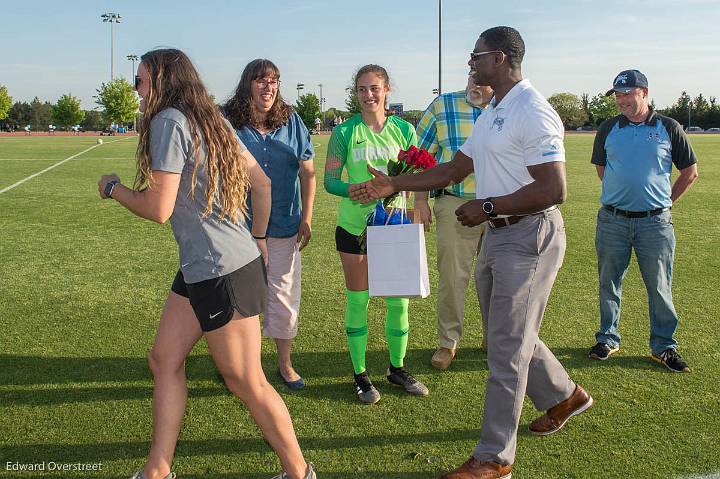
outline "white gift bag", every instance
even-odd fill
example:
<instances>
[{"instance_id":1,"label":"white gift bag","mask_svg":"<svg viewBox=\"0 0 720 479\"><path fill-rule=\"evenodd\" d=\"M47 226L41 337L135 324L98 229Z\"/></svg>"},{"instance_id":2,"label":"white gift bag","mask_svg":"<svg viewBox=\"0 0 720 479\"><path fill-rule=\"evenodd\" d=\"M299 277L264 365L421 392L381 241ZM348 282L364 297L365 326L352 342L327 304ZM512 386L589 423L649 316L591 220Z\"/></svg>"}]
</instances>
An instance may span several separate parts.
<instances>
[{"instance_id":1,"label":"white gift bag","mask_svg":"<svg viewBox=\"0 0 720 479\"><path fill-rule=\"evenodd\" d=\"M426 250L423 224L402 224L400 225L372 226L367 227L367 245L369 292L369 296L394 297L427 297L430 293Z\"/></svg>"}]
</instances>

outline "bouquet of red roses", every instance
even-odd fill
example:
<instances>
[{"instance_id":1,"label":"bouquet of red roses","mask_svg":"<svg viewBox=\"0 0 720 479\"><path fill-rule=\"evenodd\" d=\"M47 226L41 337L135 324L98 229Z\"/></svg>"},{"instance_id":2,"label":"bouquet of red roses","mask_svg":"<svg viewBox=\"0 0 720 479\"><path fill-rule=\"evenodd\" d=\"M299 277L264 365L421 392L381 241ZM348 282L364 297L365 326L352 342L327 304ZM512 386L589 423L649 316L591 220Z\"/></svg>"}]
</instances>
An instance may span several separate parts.
<instances>
[{"instance_id":1,"label":"bouquet of red roses","mask_svg":"<svg viewBox=\"0 0 720 479\"><path fill-rule=\"evenodd\" d=\"M396 176L407 173L425 170L436 166L436 160L430 153L423 149L419 149L413 145L407 150L400 150L398 154L397 161L390 161L388 164L388 174L391 176Z\"/></svg>"},{"instance_id":2,"label":"bouquet of red roses","mask_svg":"<svg viewBox=\"0 0 720 479\"><path fill-rule=\"evenodd\" d=\"M430 153L423 149L419 149L413 145L407 150L400 150L397 157L398 161L389 161L387 166L389 176L398 176L403 174L412 173L423 171L436 166L436 160ZM383 200L383 206L386 207L400 194L396 193Z\"/></svg>"}]
</instances>

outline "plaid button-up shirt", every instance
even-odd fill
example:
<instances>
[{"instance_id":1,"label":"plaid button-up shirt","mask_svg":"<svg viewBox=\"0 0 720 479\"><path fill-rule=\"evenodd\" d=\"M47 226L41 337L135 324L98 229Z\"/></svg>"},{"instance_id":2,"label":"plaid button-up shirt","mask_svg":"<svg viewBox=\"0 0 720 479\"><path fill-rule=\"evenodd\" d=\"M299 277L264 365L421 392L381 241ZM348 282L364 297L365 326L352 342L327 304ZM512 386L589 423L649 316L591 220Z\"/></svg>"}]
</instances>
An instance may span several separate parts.
<instances>
[{"instance_id":1,"label":"plaid button-up shirt","mask_svg":"<svg viewBox=\"0 0 720 479\"><path fill-rule=\"evenodd\" d=\"M433 154L439 164L451 161L456 153L471 134L475 121L481 114L483 109L470 104L466 99L466 91L462 90L443 94L434 99L426 110L418 123L416 130L418 138L418 148L426 149L429 153ZM475 174L470 174L463 182L452 185L449 189L456 196L468 199L475 199Z\"/></svg>"}]
</instances>

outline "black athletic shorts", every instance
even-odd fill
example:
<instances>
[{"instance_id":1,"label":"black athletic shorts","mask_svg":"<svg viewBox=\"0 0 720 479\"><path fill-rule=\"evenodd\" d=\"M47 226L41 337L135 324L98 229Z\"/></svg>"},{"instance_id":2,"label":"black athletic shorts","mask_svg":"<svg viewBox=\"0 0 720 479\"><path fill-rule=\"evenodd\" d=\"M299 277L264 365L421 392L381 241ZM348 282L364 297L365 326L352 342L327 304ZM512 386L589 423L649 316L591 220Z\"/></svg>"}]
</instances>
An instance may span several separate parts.
<instances>
[{"instance_id":1,"label":"black athletic shorts","mask_svg":"<svg viewBox=\"0 0 720 479\"><path fill-rule=\"evenodd\" d=\"M266 303L267 287L265 266L261 256L257 259L237 270L224 276L195 283L185 283L182 272L178 270L172 285L171 290L177 294L188 298L203 331L208 332L222 327L230 321L235 310L243 317L250 317L258 315L264 311Z\"/></svg>"},{"instance_id":2,"label":"black athletic shorts","mask_svg":"<svg viewBox=\"0 0 720 479\"><path fill-rule=\"evenodd\" d=\"M358 236L352 234L340 226L337 226L335 234L336 248L337 251L351 254L365 255L367 254L366 239L366 233Z\"/></svg>"}]
</instances>

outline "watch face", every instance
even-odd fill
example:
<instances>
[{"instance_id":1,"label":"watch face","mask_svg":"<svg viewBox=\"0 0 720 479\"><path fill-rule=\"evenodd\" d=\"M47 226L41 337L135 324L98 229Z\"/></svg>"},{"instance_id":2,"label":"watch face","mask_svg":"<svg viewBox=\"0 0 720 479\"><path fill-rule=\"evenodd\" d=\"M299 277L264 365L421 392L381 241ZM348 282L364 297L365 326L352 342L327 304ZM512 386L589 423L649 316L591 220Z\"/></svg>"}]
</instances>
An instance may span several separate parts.
<instances>
[{"instance_id":1,"label":"watch face","mask_svg":"<svg viewBox=\"0 0 720 479\"><path fill-rule=\"evenodd\" d=\"M104 192L105 196L110 197L115 186L116 182L112 181L110 182L109 182L105 185Z\"/></svg>"},{"instance_id":2,"label":"watch face","mask_svg":"<svg viewBox=\"0 0 720 479\"><path fill-rule=\"evenodd\" d=\"M492 213L494 207L493 203L489 201L485 201L482 205L483 211L486 213Z\"/></svg>"}]
</instances>

